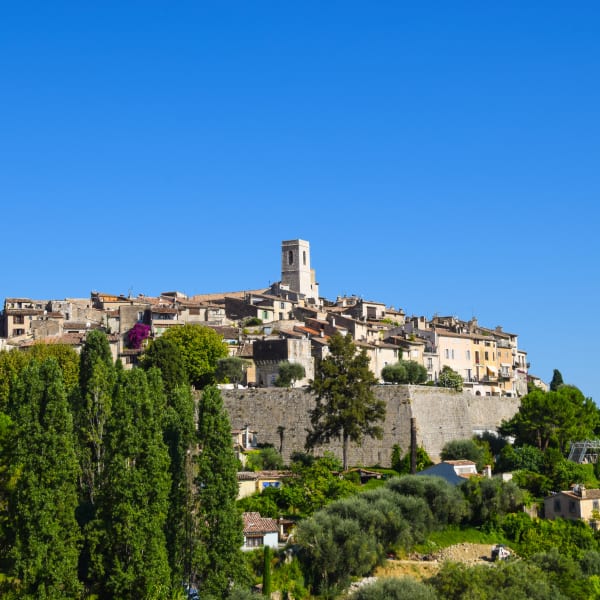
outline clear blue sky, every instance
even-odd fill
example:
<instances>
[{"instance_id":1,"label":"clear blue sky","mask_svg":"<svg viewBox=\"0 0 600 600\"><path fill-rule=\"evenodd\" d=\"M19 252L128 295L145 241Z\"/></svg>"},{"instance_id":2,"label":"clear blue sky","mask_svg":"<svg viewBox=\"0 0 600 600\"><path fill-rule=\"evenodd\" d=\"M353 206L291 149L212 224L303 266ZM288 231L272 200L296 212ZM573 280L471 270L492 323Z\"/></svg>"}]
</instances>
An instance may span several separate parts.
<instances>
[{"instance_id":1,"label":"clear blue sky","mask_svg":"<svg viewBox=\"0 0 600 600\"><path fill-rule=\"evenodd\" d=\"M402 308L409 314L451 314L519 334L533 373L549 381L554 367L587 395L600 400L598 369L600 322L596 314L599 291L600 5L596 2L197 2L4 2L0 4L0 189L3 257L0 279L0 297L64 298L89 296L91 290L152 295L175 289L191 294L260 287L280 278L280 240L298 238L309 240L322 295L331 298L346 292Z\"/></svg>"}]
</instances>

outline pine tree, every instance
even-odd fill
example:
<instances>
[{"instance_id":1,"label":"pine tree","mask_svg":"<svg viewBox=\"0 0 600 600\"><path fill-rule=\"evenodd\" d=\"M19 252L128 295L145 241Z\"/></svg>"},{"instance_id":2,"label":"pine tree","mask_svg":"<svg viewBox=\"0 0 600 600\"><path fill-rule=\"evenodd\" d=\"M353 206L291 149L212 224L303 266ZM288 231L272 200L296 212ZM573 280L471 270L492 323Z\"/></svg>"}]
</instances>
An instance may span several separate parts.
<instances>
[{"instance_id":1,"label":"pine tree","mask_svg":"<svg viewBox=\"0 0 600 600\"><path fill-rule=\"evenodd\" d=\"M236 502L238 492L237 473L237 461L232 447L230 421L224 409L219 389L209 385L204 391L200 402L198 426L199 430L199 451L196 482L197 540L194 565L197 577L200 583L200 595L207 594L219 598L227 598L232 583L239 580L242 575L242 564L243 524Z\"/></svg>"},{"instance_id":2,"label":"pine tree","mask_svg":"<svg viewBox=\"0 0 600 600\"><path fill-rule=\"evenodd\" d=\"M364 351L358 352L350 336L336 334L331 337L329 345L330 354L318 364L314 380L311 385L311 389L316 395L316 406L311 412L312 431L308 433L306 444L308 449L329 441L333 438L342 440L344 470L348 469L348 454L349 442L360 443L365 436L380 438L383 430L379 424L385 417L385 402L376 399L372 387L377 381L374 375L369 369L369 359Z\"/></svg>"},{"instance_id":3,"label":"pine tree","mask_svg":"<svg viewBox=\"0 0 600 600\"><path fill-rule=\"evenodd\" d=\"M169 598L171 585L164 530L166 523L170 485L168 453L162 438L160 411L164 400L154 377L139 369L120 372L112 404L111 416L107 423L105 442L105 466L98 498L97 517L91 526L92 552L91 557L96 586L101 598L135 599L140 598Z\"/></svg>"},{"instance_id":4,"label":"pine tree","mask_svg":"<svg viewBox=\"0 0 600 600\"><path fill-rule=\"evenodd\" d=\"M55 359L49 359L41 363L33 360L20 374L13 391L13 405L18 408L16 422L17 434L12 467L16 482L10 501L9 509L14 536L14 545L10 553L13 573L21 582L19 593L25 596L30 595L40 598L74 598L80 593L81 587L77 577L77 568L81 535L75 516L77 504L77 480L79 472L74 443L72 418L60 369Z\"/></svg>"}]
</instances>

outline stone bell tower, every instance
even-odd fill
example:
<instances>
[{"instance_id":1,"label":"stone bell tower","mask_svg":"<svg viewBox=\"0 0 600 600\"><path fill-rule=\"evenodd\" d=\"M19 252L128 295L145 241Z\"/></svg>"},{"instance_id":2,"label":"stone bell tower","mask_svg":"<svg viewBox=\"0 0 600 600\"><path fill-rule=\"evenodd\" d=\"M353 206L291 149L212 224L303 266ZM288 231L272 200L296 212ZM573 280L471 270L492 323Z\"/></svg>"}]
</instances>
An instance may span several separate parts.
<instances>
[{"instance_id":1,"label":"stone bell tower","mask_svg":"<svg viewBox=\"0 0 600 600\"><path fill-rule=\"evenodd\" d=\"M315 281L315 274L310 265L310 245L308 241L297 239L282 242L282 256L281 285L288 286L291 291L299 292L304 295L307 300L312 299L317 303L319 298L318 285Z\"/></svg>"}]
</instances>

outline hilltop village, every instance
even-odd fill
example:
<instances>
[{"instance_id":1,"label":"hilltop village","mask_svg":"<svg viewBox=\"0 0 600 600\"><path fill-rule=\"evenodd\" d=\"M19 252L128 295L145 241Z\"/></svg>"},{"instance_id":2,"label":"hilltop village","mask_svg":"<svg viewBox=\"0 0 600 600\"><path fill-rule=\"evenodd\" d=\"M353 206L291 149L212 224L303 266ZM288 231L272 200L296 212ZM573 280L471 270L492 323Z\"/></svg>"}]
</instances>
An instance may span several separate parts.
<instances>
[{"instance_id":1,"label":"hilltop village","mask_svg":"<svg viewBox=\"0 0 600 600\"><path fill-rule=\"evenodd\" d=\"M212 328L228 343L230 356L237 356L248 361L243 386L266 387L274 385L281 361L300 363L305 369L305 378L295 383L304 386L313 378L315 361L328 353L328 338L336 332L351 336L358 347L367 351L372 372L381 380L382 369L401 360L415 361L426 367L428 380L435 384L443 367L447 365L462 376L464 391L480 396L500 396L517 398L527 393L528 381L547 389L542 381L528 373L527 353L518 346L518 334L505 332L500 325L492 329L480 325L475 317L466 322L453 316L406 316L403 310L354 296L341 296L331 300L320 297L314 270L311 266L309 241L294 239L281 243L281 280L266 288L189 296L176 291L165 292L156 297L116 295L94 291L89 298L46 299L6 298L0 318L0 349L24 349L38 342L67 344L79 351L89 330L98 329L107 333L114 359L121 360L126 369L136 364L142 348L132 347L130 331L139 324L146 326L149 338L158 337L169 329L186 324L196 324Z\"/></svg>"}]
</instances>

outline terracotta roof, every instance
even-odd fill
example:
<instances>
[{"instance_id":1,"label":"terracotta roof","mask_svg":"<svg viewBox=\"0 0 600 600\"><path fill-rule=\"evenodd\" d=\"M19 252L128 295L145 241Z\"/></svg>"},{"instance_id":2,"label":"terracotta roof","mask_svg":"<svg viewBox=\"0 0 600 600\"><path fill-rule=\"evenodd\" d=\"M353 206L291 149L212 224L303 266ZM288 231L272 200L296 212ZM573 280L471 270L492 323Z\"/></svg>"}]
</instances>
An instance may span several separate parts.
<instances>
[{"instance_id":1,"label":"terracotta roof","mask_svg":"<svg viewBox=\"0 0 600 600\"><path fill-rule=\"evenodd\" d=\"M278 525L275 519L260 516L260 513L256 512L248 512L243 513L244 529L244 534L251 534L279 532Z\"/></svg>"}]
</instances>

